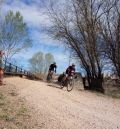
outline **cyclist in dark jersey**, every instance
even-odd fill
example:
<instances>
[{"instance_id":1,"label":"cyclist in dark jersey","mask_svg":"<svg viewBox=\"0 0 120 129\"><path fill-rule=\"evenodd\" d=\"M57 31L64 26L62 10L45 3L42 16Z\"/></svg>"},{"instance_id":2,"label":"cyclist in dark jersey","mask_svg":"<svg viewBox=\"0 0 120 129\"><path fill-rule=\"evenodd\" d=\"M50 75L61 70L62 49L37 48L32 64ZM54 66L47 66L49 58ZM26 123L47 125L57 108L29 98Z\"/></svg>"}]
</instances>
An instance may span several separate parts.
<instances>
[{"instance_id":1,"label":"cyclist in dark jersey","mask_svg":"<svg viewBox=\"0 0 120 129\"><path fill-rule=\"evenodd\" d=\"M47 79L49 82L52 78L54 71L56 73L57 66L55 62L54 63L50 65L47 77Z\"/></svg>"},{"instance_id":2,"label":"cyclist in dark jersey","mask_svg":"<svg viewBox=\"0 0 120 129\"><path fill-rule=\"evenodd\" d=\"M55 62L54 63L50 65L49 70L49 72L55 72L56 73L57 66Z\"/></svg>"}]
</instances>

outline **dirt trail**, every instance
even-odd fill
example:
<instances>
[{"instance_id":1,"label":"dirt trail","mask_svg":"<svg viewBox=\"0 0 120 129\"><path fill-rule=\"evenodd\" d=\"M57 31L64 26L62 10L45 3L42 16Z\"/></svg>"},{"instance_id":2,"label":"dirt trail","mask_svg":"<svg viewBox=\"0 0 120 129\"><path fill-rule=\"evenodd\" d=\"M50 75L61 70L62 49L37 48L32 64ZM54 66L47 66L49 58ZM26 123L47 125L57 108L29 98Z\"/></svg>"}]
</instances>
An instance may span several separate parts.
<instances>
[{"instance_id":1,"label":"dirt trail","mask_svg":"<svg viewBox=\"0 0 120 129\"><path fill-rule=\"evenodd\" d=\"M30 106L34 108L39 116L37 119L40 124L40 126L36 129L120 129L120 100L116 99L113 99L105 96L99 95L99 96L94 93L90 93L85 91L80 91L74 90L71 92L67 92L65 88L62 90L57 87L54 85L50 86L49 87L47 83L37 81L33 81L25 79L17 78L9 78L5 79L6 83L14 84L18 90L20 97L24 97L27 101Z\"/></svg>"}]
</instances>

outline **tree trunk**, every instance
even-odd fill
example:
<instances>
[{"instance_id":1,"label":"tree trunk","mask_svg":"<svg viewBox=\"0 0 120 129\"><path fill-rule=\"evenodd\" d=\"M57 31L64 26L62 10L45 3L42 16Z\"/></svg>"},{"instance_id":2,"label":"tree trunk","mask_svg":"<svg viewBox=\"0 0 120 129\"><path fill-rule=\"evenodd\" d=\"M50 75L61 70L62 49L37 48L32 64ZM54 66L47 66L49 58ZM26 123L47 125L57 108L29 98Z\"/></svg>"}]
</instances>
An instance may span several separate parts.
<instances>
[{"instance_id":1,"label":"tree trunk","mask_svg":"<svg viewBox=\"0 0 120 129\"><path fill-rule=\"evenodd\" d=\"M103 79L101 78L90 78L90 82L89 87L90 90L97 91L103 93L104 93L103 83Z\"/></svg>"},{"instance_id":2,"label":"tree trunk","mask_svg":"<svg viewBox=\"0 0 120 129\"><path fill-rule=\"evenodd\" d=\"M91 90L99 92L104 93L103 83L103 79L102 75L99 77L94 78L96 77L91 77L88 73L87 78L83 78L83 85L85 90ZM86 81L88 81L88 86L86 85Z\"/></svg>"}]
</instances>

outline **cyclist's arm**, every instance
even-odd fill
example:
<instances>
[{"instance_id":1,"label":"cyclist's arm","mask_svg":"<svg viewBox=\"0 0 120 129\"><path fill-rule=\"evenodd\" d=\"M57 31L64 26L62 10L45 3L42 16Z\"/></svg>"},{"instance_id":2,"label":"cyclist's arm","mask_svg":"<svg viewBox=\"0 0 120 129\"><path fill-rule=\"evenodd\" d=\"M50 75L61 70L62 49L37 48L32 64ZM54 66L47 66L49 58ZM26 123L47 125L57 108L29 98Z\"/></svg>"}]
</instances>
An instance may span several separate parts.
<instances>
[{"instance_id":1,"label":"cyclist's arm","mask_svg":"<svg viewBox=\"0 0 120 129\"><path fill-rule=\"evenodd\" d=\"M55 74L57 70L56 71L57 67L56 65L55 68Z\"/></svg>"}]
</instances>

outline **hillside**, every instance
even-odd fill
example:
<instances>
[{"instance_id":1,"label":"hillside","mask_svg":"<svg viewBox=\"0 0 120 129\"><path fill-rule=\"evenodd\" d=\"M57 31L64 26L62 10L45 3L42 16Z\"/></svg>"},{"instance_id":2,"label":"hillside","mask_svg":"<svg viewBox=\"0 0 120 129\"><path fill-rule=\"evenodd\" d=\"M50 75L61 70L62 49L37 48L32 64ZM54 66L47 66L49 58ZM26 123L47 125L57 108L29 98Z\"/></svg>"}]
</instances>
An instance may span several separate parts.
<instances>
[{"instance_id":1,"label":"hillside","mask_svg":"<svg viewBox=\"0 0 120 129\"><path fill-rule=\"evenodd\" d=\"M35 112L35 114L33 113L32 117L39 123L37 127L34 127L34 129L120 129L120 101L119 99L115 99L102 95L94 93L91 93L87 91L73 89L73 91L71 92L67 92L65 87L63 90L59 89L59 86L58 86L54 84L48 84L44 82L34 81L18 78L6 78L5 80L7 85L5 86L12 86L12 85L16 88L18 95L20 98L24 98L27 105L29 105L29 108Z\"/></svg>"}]
</instances>

